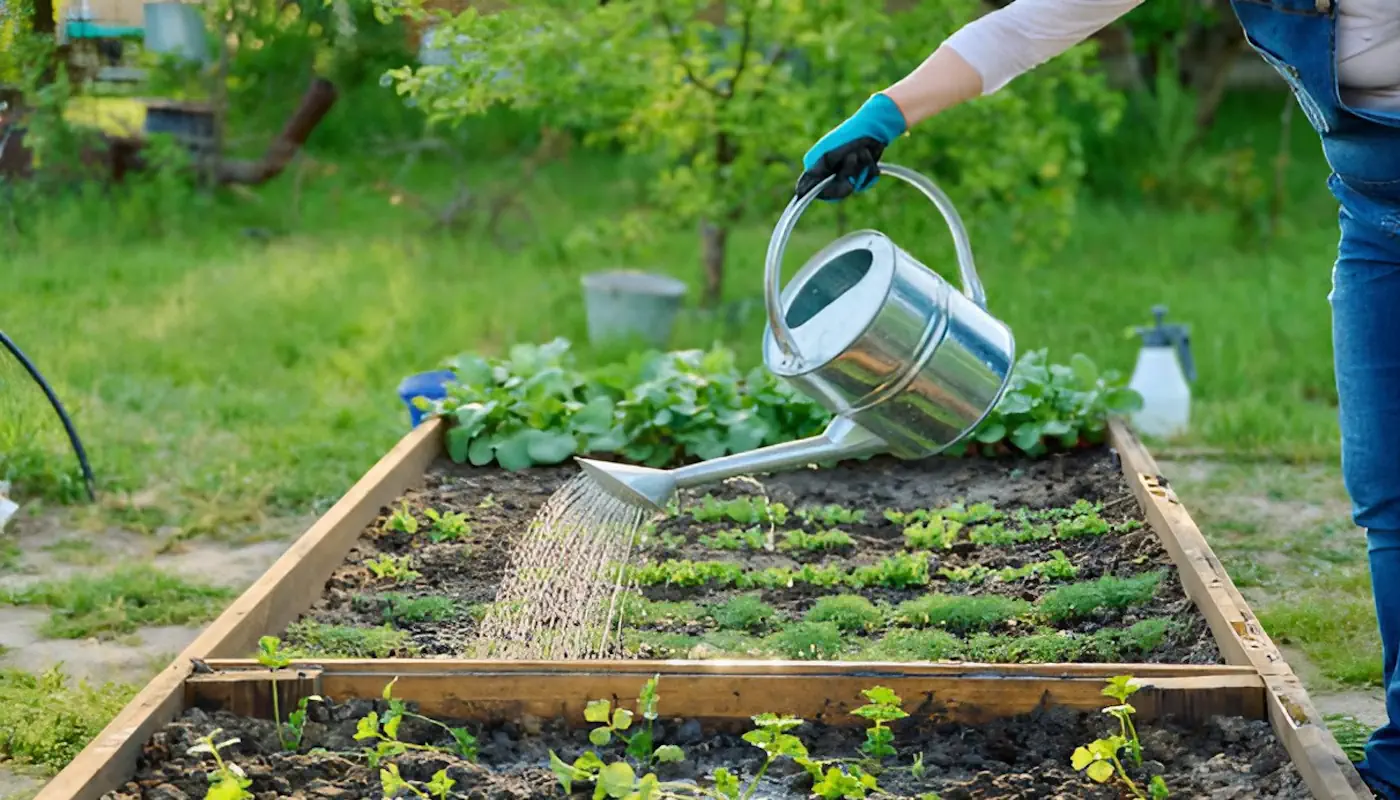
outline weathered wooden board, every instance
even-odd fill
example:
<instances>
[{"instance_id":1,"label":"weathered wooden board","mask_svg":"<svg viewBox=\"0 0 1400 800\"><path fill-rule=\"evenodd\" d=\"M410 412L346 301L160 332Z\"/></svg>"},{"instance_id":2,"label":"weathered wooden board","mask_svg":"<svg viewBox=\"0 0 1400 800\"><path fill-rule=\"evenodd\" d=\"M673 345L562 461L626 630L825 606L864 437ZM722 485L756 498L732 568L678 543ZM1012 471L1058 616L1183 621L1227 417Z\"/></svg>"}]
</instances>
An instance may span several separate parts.
<instances>
[{"instance_id":1,"label":"weathered wooden board","mask_svg":"<svg viewBox=\"0 0 1400 800\"><path fill-rule=\"evenodd\" d=\"M376 697L391 680L395 696L420 704L423 713L450 719L500 721L528 714L543 718L581 719L586 701L600 696L628 702L651 676L659 675L666 708L712 722L729 720L747 726L752 715L773 711L839 724L860 723L846 711L865 702L860 691L878 683L893 689L905 699L907 709L969 725L1030 712L1041 706L1095 711L1111 703L1101 692L1117 665L951 665L881 662L826 662L675 661L517 662L478 660L367 660L300 661L281 673L280 686L302 679L302 692L339 698ZM1216 713L1266 719L1265 681L1251 668L1207 665L1153 665L1153 669L1133 671L1143 688L1131 700L1141 720L1152 721L1168 716L1200 725ZM249 660L208 661L214 673L191 676L185 686L189 706L228 708L263 717L270 715L273 674ZM283 691L278 702L294 704L298 698ZM315 675L314 686L298 675Z\"/></svg>"},{"instance_id":2,"label":"weathered wooden board","mask_svg":"<svg viewBox=\"0 0 1400 800\"><path fill-rule=\"evenodd\" d=\"M1302 685L1251 610L1146 448L1128 426L1115 420L1111 429L1113 446L1121 458L1124 474L1146 515L1177 567L1187 594L1204 613L1226 662L1252 666L1266 681L1271 723L1312 791L1320 798L1343 800L1373 797L1317 712Z\"/></svg>"},{"instance_id":3,"label":"weathered wooden board","mask_svg":"<svg viewBox=\"0 0 1400 800\"><path fill-rule=\"evenodd\" d=\"M612 693L626 697L645 676L660 671L687 692L712 692L712 714L747 716L747 709L773 705L773 686L804 687L789 698L814 716L839 710L842 696L854 700L869 679L913 681L960 700L944 705L964 718L1014 712L1036 697L1059 703L1102 707L1101 681L1110 674L1130 673L1153 684L1138 707L1192 717L1217 704L1233 713L1267 715L1314 794L1321 800L1357 800L1372 796L1315 711L1302 686L1258 622L1141 442L1126 425L1115 421L1109 431L1126 479L1177 567L1187 593L1202 611L1229 667L1194 667L1183 665L937 665L729 661L598 662L478 662L436 660L320 661L314 678L298 679L288 692L305 691L309 681L332 695L374 694L395 674L397 694L423 702L426 711L464 718L531 707L552 713L570 710L577 698ZM258 636L277 632L311 606L370 521L404 491L421 483L429 466L442 452L445 423L434 419L414 429L168 667L150 683L72 763L40 792L36 800L93 800L124 781L149 735L179 714L188 702L221 690L230 702L256 705L257 687L212 689L219 681L238 685L236 677L192 675L192 658L226 671L251 665L237 658L254 650ZM530 698L520 698L520 680L530 680ZM710 688L727 685L768 688L722 691ZM910 697L922 694L913 682L907 685ZM230 692L245 692L236 702Z\"/></svg>"}]
</instances>

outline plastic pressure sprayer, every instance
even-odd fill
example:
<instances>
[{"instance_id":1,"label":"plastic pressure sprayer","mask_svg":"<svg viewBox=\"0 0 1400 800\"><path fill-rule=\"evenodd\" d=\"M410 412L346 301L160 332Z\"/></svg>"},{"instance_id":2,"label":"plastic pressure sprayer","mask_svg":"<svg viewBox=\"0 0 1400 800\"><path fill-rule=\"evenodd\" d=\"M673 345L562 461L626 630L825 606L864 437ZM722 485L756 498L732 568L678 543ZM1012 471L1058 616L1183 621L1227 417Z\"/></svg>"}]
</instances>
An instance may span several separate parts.
<instances>
[{"instance_id":1,"label":"plastic pressure sprayer","mask_svg":"<svg viewBox=\"0 0 1400 800\"><path fill-rule=\"evenodd\" d=\"M1189 329L1184 325L1163 323L1168 308L1159 304L1152 309L1156 324L1152 327L1135 327L1134 331L1141 339L1142 345L1128 386L1142 396L1143 406L1130 418L1134 427L1146 435L1168 437L1184 432L1189 424L1191 397L1190 383L1196 379L1195 364L1191 353Z\"/></svg>"},{"instance_id":2,"label":"plastic pressure sprayer","mask_svg":"<svg viewBox=\"0 0 1400 800\"><path fill-rule=\"evenodd\" d=\"M935 455L969 436L998 403L1007 386L1015 360L1015 342L1010 328L987 312L983 288L975 268L967 233L951 201L928 178L903 166L879 164L881 174L899 178L920 190L941 212L952 233L960 271L961 293L878 231L866 229L847 234L826 246L804 265L785 290L781 288L781 258L797 220L832 177L791 201L774 228L765 262L765 299L768 321L762 345L766 368L824 406L835 418L816 436L666 470L578 458L581 469L614 498L660 511L680 490L752 473L788 471L814 464L887 453L908 461Z\"/></svg>"}]
</instances>

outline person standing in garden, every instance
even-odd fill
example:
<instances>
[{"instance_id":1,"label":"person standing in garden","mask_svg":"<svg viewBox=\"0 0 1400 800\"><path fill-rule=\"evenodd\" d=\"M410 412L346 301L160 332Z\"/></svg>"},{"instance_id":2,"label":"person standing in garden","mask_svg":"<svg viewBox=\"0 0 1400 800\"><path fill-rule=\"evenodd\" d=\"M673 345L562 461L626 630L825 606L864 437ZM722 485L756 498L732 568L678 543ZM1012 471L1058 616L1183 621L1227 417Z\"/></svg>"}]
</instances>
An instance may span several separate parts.
<instances>
[{"instance_id":1,"label":"person standing in garden","mask_svg":"<svg viewBox=\"0 0 1400 800\"><path fill-rule=\"evenodd\" d=\"M1330 168L1326 184L1339 203L1339 251L1332 270L1331 304L1334 358L1342 442L1342 471L1355 523L1365 530L1382 648L1384 692L1388 722L1371 735L1358 770L1373 792L1386 800L1400 800L1400 569L1400 301L1400 0L1231 0L1232 8L1253 48L1284 77L1320 140ZM819 196L832 202L872 186L883 151L911 128L956 105L995 92L1020 75L1076 45L1136 7L1143 0L1015 0L957 30L908 76L870 97L853 115L826 134L805 155L796 193L805 197L820 181L835 176Z\"/></svg>"}]
</instances>

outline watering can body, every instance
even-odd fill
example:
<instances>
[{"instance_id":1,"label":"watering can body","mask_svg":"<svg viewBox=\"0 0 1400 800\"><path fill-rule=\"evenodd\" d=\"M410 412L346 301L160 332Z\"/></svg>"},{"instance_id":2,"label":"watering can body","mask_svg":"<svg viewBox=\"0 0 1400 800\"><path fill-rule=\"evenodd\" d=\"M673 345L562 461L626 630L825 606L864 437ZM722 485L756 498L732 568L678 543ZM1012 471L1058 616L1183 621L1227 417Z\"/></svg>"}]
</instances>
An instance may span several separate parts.
<instances>
[{"instance_id":1,"label":"watering can body","mask_svg":"<svg viewBox=\"0 0 1400 800\"><path fill-rule=\"evenodd\" d=\"M1016 356L1011 329L988 313L964 227L948 198L928 178L901 166L880 164L881 173L902 179L919 189L941 211L953 234L961 275L961 292L876 230L857 231L830 244L806 263L785 290L779 276L783 252L799 215L817 197L825 181L788 205L771 238L765 265L765 301L769 320L762 343L766 368L824 406L834 417L822 434L667 470L578 458L579 465L598 487L620 501L659 510L681 489L711 483L740 475L798 469L810 464L886 453L908 460L930 457L967 438L997 405L1008 384Z\"/></svg>"},{"instance_id":2,"label":"watering can body","mask_svg":"<svg viewBox=\"0 0 1400 800\"><path fill-rule=\"evenodd\" d=\"M907 460L933 456L970 435L998 403L1007 386L1015 358L1015 342L1010 328L986 311L985 296L972 259L966 233L950 201L927 178L903 167L881 164L881 173L904 179L934 202L951 228L960 265L962 292L878 231L862 230L845 235L811 257L785 289L778 290L782 252L797 218L820 190L819 186L790 206L775 230L766 265L768 322L762 342L766 367L836 414L881 438L890 454Z\"/></svg>"}]
</instances>

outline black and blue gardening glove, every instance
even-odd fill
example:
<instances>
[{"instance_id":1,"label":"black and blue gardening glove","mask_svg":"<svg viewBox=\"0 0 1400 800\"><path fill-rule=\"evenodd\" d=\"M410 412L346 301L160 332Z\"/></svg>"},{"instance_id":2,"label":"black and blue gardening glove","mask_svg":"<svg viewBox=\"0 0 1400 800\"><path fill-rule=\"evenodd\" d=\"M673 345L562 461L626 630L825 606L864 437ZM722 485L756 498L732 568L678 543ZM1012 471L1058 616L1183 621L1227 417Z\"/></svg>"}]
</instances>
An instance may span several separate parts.
<instances>
[{"instance_id":1,"label":"black and blue gardening glove","mask_svg":"<svg viewBox=\"0 0 1400 800\"><path fill-rule=\"evenodd\" d=\"M878 163L885 148L906 131L906 122L898 106L886 95L878 93L868 99L857 112L825 135L804 155L803 166L805 171L799 179L796 190L797 196L804 196L816 185L830 175L838 176L819 193L820 200L835 201L874 185L878 178Z\"/></svg>"}]
</instances>

